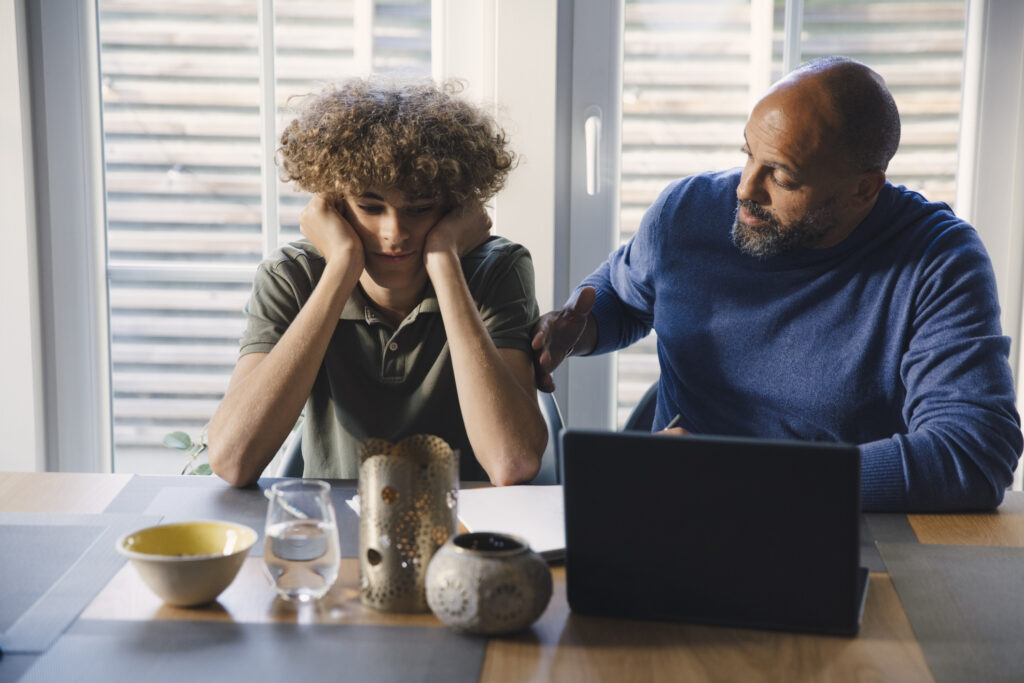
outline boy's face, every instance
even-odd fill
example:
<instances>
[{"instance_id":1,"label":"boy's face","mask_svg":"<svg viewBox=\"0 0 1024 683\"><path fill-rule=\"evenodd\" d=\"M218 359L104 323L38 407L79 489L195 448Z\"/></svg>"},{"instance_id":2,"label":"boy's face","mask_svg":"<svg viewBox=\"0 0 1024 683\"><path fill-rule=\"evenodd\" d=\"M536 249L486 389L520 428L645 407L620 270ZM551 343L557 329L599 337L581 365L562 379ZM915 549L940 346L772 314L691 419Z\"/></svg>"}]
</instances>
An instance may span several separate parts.
<instances>
[{"instance_id":1,"label":"boy's face","mask_svg":"<svg viewBox=\"0 0 1024 683\"><path fill-rule=\"evenodd\" d=\"M366 272L379 286L391 289L422 286L426 278L423 251L426 235L446 212L438 198L410 198L396 189L371 188L356 196L346 195L338 207L360 237L364 247Z\"/></svg>"}]
</instances>

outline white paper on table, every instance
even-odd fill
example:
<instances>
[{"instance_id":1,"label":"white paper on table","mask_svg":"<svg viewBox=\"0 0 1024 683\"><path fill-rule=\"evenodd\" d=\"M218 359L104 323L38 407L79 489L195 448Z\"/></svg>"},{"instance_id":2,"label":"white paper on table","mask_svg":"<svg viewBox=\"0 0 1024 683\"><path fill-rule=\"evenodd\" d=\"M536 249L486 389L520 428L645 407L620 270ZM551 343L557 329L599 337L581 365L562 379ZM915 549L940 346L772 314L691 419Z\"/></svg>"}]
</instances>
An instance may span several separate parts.
<instances>
[{"instance_id":1,"label":"white paper on table","mask_svg":"<svg viewBox=\"0 0 1024 683\"><path fill-rule=\"evenodd\" d=\"M563 496L561 485L521 485L504 487L460 489L458 503L458 516L463 525L471 532L494 531L518 536L527 541L531 548L550 562L564 559L565 547Z\"/></svg>"}]
</instances>

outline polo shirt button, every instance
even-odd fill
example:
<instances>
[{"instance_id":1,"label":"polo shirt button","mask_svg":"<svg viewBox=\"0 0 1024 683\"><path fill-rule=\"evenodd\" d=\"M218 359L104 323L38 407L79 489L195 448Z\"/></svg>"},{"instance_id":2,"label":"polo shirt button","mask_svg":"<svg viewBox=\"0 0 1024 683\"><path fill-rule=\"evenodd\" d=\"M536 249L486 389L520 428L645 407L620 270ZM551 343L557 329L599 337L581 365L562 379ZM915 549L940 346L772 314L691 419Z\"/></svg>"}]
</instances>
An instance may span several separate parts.
<instances>
[{"instance_id":1,"label":"polo shirt button","mask_svg":"<svg viewBox=\"0 0 1024 683\"><path fill-rule=\"evenodd\" d=\"M391 342L388 347L390 351L396 351L398 348L398 344L395 342Z\"/></svg>"}]
</instances>

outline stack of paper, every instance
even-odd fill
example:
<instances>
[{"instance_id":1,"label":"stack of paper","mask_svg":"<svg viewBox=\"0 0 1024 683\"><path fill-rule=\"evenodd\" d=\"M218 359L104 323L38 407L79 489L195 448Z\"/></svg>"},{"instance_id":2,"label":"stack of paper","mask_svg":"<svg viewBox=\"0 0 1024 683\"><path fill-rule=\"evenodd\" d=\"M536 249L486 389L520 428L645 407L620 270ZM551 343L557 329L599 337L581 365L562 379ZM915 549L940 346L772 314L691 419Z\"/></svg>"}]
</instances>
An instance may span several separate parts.
<instances>
[{"instance_id":1,"label":"stack of paper","mask_svg":"<svg viewBox=\"0 0 1024 683\"><path fill-rule=\"evenodd\" d=\"M530 547L550 562L564 559L565 545L563 495L561 485L523 485L491 488L462 489L459 493L458 516L463 525L471 532L498 532L518 536L526 540Z\"/></svg>"}]
</instances>

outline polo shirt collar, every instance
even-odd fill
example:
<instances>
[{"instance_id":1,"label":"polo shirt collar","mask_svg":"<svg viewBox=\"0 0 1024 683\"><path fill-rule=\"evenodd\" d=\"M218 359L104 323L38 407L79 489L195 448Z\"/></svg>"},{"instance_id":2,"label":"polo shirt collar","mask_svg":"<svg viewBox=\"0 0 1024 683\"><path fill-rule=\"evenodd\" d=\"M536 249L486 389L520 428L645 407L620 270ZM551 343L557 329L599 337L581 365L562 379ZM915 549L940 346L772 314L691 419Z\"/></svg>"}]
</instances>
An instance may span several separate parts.
<instances>
[{"instance_id":1,"label":"polo shirt collar","mask_svg":"<svg viewBox=\"0 0 1024 683\"><path fill-rule=\"evenodd\" d=\"M363 321L368 324L378 323L382 324L386 323L372 303L360 284L357 284L346 303L340 315L341 320ZM410 313L403 322L412 322L420 313L435 313L440 312L439 303L432 285L428 282L425 290L424 297L420 302Z\"/></svg>"}]
</instances>

